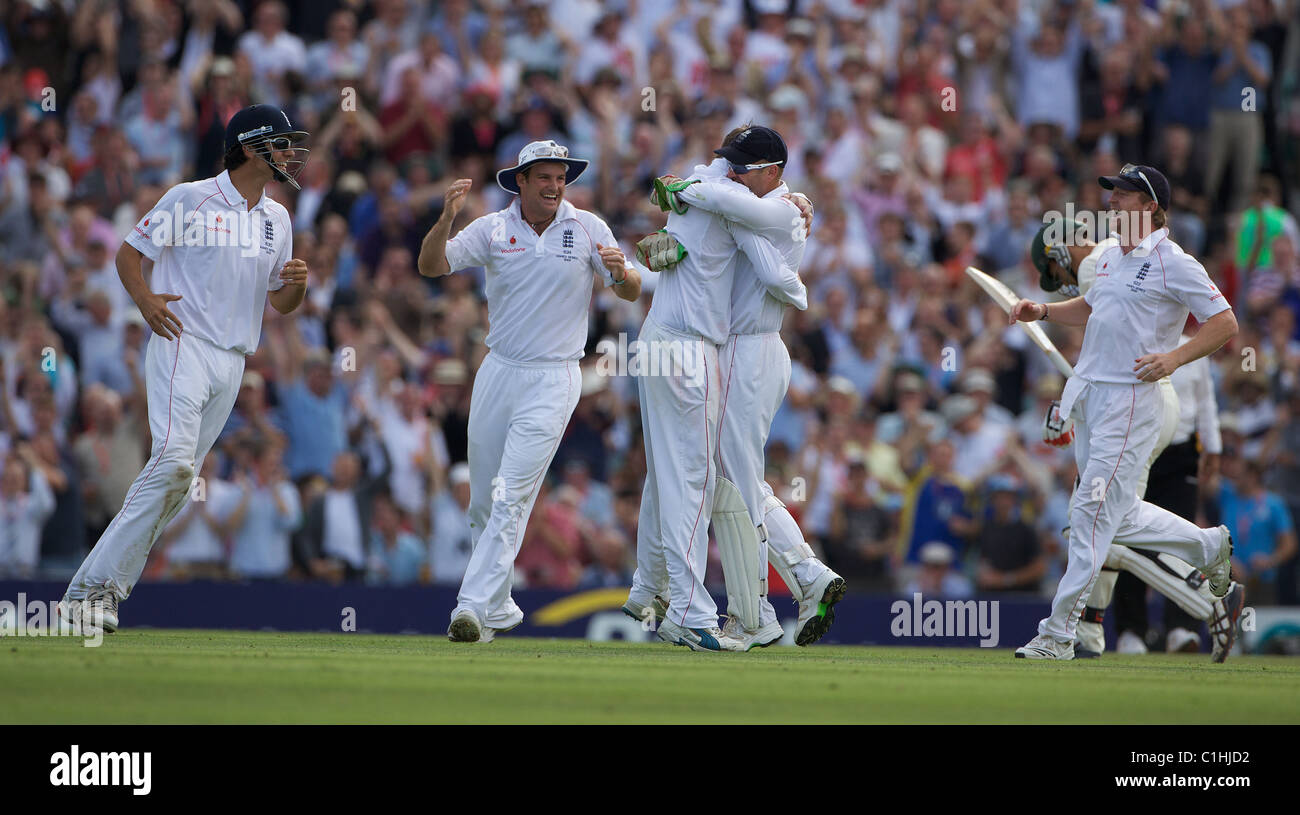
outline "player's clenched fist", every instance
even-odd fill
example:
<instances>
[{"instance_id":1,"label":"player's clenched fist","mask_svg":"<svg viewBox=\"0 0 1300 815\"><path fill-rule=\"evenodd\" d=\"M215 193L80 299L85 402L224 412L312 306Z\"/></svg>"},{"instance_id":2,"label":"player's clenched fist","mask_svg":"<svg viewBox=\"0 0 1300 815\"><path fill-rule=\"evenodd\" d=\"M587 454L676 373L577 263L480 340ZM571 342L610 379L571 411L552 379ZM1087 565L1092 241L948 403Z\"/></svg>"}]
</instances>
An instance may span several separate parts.
<instances>
[{"instance_id":1,"label":"player's clenched fist","mask_svg":"<svg viewBox=\"0 0 1300 815\"><path fill-rule=\"evenodd\" d=\"M307 282L308 272L307 263L303 260L295 258L286 263L282 269L279 276L281 281L288 285L296 285L305 286Z\"/></svg>"},{"instance_id":2,"label":"player's clenched fist","mask_svg":"<svg viewBox=\"0 0 1300 815\"><path fill-rule=\"evenodd\" d=\"M444 205L443 218L454 219L459 213L463 207L473 183L472 179L464 178L455 180L448 188L444 197Z\"/></svg>"},{"instance_id":3,"label":"player's clenched fist","mask_svg":"<svg viewBox=\"0 0 1300 815\"><path fill-rule=\"evenodd\" d=\"M167 304L182 299L181 295L163 293L157 294L147 293L136 303L146 322L155 333L167 340L179 338L183 327L179 319L168 309Z\"/></svg>"},{"instance_id":4,"label":"player's clenched fist","mask_svg":"<svg viewBox=\"0 0 1300 815\"><path fill-rule=\"evenodd\" d=\"M606 247L597 242L596 247L603 264L610 273L615 282L621 282L626 275L625 267L626 263L626 258L622 250L617 247Z\"/></svg>"}]
</instances>

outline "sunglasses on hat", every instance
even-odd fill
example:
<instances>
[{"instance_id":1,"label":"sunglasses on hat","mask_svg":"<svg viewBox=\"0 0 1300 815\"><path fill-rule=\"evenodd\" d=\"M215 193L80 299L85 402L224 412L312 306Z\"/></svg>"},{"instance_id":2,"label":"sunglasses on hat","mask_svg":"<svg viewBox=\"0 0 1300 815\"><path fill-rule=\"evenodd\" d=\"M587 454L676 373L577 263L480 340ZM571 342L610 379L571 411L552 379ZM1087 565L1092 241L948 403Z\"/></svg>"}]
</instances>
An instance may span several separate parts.
<instances>
[{"instance_id":1,"label":"sunglasses on hat","mask_svg":"<svg viewBox=\"0 0 1300 815\"><path fill-rule=\"evenodd\" d=\"M1159 198L1155 193L1153 186L1144 173L1135 164L1126 164L1121 169L1118 176L1127 180L1136 182L1140 180L1146 187L1152 200L1158 202Z\"/></svg>"},{"instance_id":2,"label":"sunglasses on hat","mask_svg":"<svg viewBox=\"0 0 1300 815\"><path fill-rule=\"evenodd\" d=\"M728 163L732 171L738 175L742 175L754 170L779 165L783 162L769 162L753 164L740 164L729 162Z\"/></svg>"}]
</instances>

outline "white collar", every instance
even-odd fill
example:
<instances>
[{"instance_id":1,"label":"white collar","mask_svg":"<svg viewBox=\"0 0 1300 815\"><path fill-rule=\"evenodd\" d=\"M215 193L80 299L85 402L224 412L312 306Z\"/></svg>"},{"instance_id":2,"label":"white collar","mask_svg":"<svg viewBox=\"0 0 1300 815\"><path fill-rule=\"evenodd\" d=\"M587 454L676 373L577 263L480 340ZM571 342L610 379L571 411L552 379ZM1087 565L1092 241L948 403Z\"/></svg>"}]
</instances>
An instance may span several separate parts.
<instances>
[{"instance_id":1,"label":"white collar","mask_svg":"<svg viewBox=\"0 0 1300 815\"><path fill-rule=\"evenodd\" d=\"M242 196L231 180L228 169L224 171L214 179L217 186L223 198L229 206L236 208L242 207L243 211L247 211L247 199ZM264 208L268 198L264 187L261 196L253 209Z\"/></svg>"}]
</instances>

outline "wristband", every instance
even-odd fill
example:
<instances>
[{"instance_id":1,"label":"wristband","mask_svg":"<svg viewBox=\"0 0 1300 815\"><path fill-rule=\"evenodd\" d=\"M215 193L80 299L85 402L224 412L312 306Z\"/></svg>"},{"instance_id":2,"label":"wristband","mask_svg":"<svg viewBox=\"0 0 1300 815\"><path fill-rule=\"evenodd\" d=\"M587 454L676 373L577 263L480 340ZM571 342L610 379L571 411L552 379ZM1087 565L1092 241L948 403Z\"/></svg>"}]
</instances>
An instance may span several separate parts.
<instances>
[{"instance_id":1,"label":"wristband","mask_svg":"<svg viewBox=\"0 0 1300 815\"><path fill-rule=\"evenodd\" d=\"M1041 321L1048 321L1048 303L1042 303L1044 309L1043 314L1039 319Z\"/></svg>"}]
</instances>

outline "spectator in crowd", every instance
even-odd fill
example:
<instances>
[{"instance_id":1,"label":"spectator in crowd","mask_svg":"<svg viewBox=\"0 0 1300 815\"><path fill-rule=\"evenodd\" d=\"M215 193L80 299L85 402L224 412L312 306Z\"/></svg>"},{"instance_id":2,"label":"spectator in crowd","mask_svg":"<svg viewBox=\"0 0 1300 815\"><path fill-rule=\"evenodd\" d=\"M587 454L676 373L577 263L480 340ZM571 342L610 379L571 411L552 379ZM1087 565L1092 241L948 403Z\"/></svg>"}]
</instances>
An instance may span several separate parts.
<instances>
[{"instance_id":1,"label":"spectator in crowd","mask_svg":"<svg viewBox=\"0 0 1300 815\"><path fill-rule=\"evenodd\" d=\"M55 499L34 451L23 443L5 458L0 478L0 574L13 578L30 578L34 576L40 563L41 537L42 528L55 509Z\"/></svg>"},{"instance_id":2,"label":"spectator in crowd","mask_svg":"<svg viewBox=\"0 0 1300 815\"><path fill-rule=\"evenodd\" d=\"M919 548L919 567L901 591L906 595L920 594L926 596L959 599L970 597L973 591L969 580L953 568L955 556L951 547L940 541L932 541Z\"/></svg>"},{"instance_id":3,"label":"spectator in crowd","mask_svg":"<svg viewBox=\"0 0 1300 815\"><path fill-rule=\"evenodd\" d=\"M419 538L405 525L405 513L387 493L379 492L373 499L369 541L368 567L366 573L366 582L402 586L416 583L424 572L425 547Z\"/></svg>"},{"instance_id":4,"label":"spectator in crowd","mask_svg":"<svg viewBox=\"0 0 1300 815\"><path fill-rule=\"evenodd\" d=\"M768 440L769 479L816 544L850 559L875 545L853 529L885 526L899 587L920 567L919 547L937 539L962 556L976 527L965 501L988 490L978 479L1015 473L1024 522L1035 527L1049 585L1063 558L1058 535L1074 476L1073 455L1040 442L1043 412L1062 387L1042 358L961 273L972 262L1031 298L1037 278L1024 250L1047 211L1106 209L1095 179L1144 154L1167 174L1174 194L1169 219L1179 243L1199 258L1235 307L1248 311L1241 338L1216 355L1218 397L1247 432L1243 456L1264 466L1269 486L1291 502L1291 391L1300 390L1300 154L1300 126L1286 112L1300 104L1297 0L1122 2L776 2L591 3L392 0L324 4L212 2L15 4L0 58L0 457L26 445L49 485L63 477L59 508L42 526L41 569L55 569L77 504L91 533L126 487L118 470L148 443L136 366L148 334L119 282L112 258L125 233L170 184L218 174L227 120L247 103L279 102L314 135L300 190L280 183L267 190L293 214L294 245L313 269L308 303L289 318L272 312L206 479L208 498L145 577L215 576L214 535L248 567L250 533L224 528L241 502L250 440L280 445L306 516L349 490L331 484L338 460L360 462L356 485L384 481L402 515L396 523L429 545L423 572L436 583L457 583L470 550L456 462L467 460L468 407L488 330L483 271L427 281L414 273L413 258L452 178L474 178L462 223L507 203L491 174L533 139L587 145L593 169L565 194L614 225L624 252L665 221L645 195L651 177L707 161L726 130L747 120L773 124L790 147L784 178L818 206L801 267L811 308L788 315L782 334L792 357L791 383ZM535 513L535 583L572 588L586 571L614 581L613 532L634 541L645 464L634 381L589 374L598 338L636 333L646 306L596 296L580 403L546 480L550 491ZM289 565L252 571L338 580L338 566L315 570L301 534ZM339 545L353 574L368 566L371 521L363 521L363 546ZM1076 355L1082 332L1048 326L1067 359ZM1275 564L1280 600L1293 585L1294 558ZM269 492L244 501L248 519ZM58 105L42 105L43 87L54 88ZM1004 410L1018 417L1003 440ZM978 579L978 557L959 561Z\"/></svg>"},{"instance_id":5,"label":"spectator in crowd","mask_svg":"<svg viewBox=\"0 0 1300 815\"><path fill-rule=\"evenodd\" d=\"M468 514L470 495L470 475L467 463L458 462L449 469L447 487L435 490L432 500L433 533L429 549L428 566L432 583L459 587L472 552L472 539Z\"/></svg>"},{"instance_id":6,"label":"spectator in crowd","mask_svg":"<svg viewBox=\"0 0 1300 815\"><path fill-rule=\"evenodd\" d=\"M251 442L241 456L244 460L241 470L235 478L234 494L228 502L231 506L222 513L222 521L232 540L230 568L233 575L241 579L280 579L288 576L291 566L291 534L301 523L300 497L284 468L282 449L276 444L258 440Z\"/></svg>"},{"instance_id":7,"label":"spectator in crowd","mask_svg":"<svg viewBox=\"0 0 1300 815\"><path fill-rule=\"evenodd\" d=\"M86 389L82 401L86 429L74 442L72 450L83 497L88 540L97 540L127 498L129 488L145 464L146 434L143 412L144 398L133 398L127 406L116 392L102 386L91 385Z\"/></svg>"},{"instance_id":8,"label":"spectator in crowd","mask_svg":"<svg viewBox=\"0 0 1300 815\"><path fill-rule=\"evenodd\" d=\"M848 458L848 469L846 481L835 497L830 530L823 546L826 563L855 586L869 592L881 592L890 590L890 560L894 550L895 518L882 504L881 485L869 476L867 463L860 453L851 453Z\"/></svg>"},{"instance_id":9,"label":"spectator in crowd","mask_svg":"<svg viewBox=\"0 0 1300 815\"><path fill-rule=\"evenodd\" d=\"M367 571L371 507L374 496L383 481L382 477L368 480L363 478L362 463L357 453L347 450L337 455L332 466L329 484L307 507L298 537L302 550L298 558L312 577L336 581L360 579Z\"/></svg>"},{"instance_id":10,"label":"spectator in crowd","mask_svg":"<svg viewBox=\"0 0 1300 815\"><path fill-rule=\"evenodd\" d=\"M1263 488L1263 468L1259 462L1227 454L1226 449L1223 461L1224 476L1218 493L1222 522L1227 525L1233 537L1234 549L1232 568L1235 578L1246 583L1248 592L1255 602L1269 604L1277 602L1280 589L1278 582L1278 566L1294 559L1297 551L1296 532L1291 514L1280 496Z\"/></svg>"},{"instance_id":11,"label":"spectator in crowd","mask_svg":"<svg viewBox=\"0 0 1300 815\"><path fill-rule=\"evenodd\" d=\"M929 445L926 465L916 475L909 486L902 511L899 548L895 550L894 565L914 567L919 564L920 548L933 540L948 544L954 552L965 552L967 538L976 529L966 505L967 498L965 484L953 471L955 448L951 440L939 439Z\"/></svg>"},{"instance_id":12,"label":"spectator in crowd","mask_svg":"<svg viewBox=\"0 0 1300 815\"><path fill-rule=\"evenodd\" d=\"M591 563L583 570L576 587L580 589L611 588L623 588L630 587L632 581L631 548L628 544L628 539L617 529L609 528L596 533L590 545Z\"/></svg>"},{"instance_id":13,"label":"spectator in crowd","mask_svg":"<svg viewBox=\"0 0 1300 815\"><path fill-rule=\"evenodd\" d=\"M972 547L978 558L976 573L976 585L981 592L1014 592L1037 593L1046 570L1046 562L1040 549L1038 534L1033 527L1021 518L1022 503L1021 486L1010 476L998 475L988 479L987 488L990 495L990 507L973 540Z\"/></svg>"}]
</instances>

